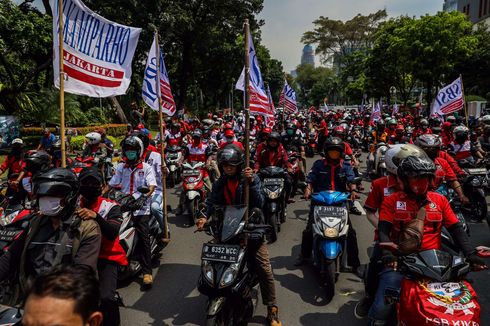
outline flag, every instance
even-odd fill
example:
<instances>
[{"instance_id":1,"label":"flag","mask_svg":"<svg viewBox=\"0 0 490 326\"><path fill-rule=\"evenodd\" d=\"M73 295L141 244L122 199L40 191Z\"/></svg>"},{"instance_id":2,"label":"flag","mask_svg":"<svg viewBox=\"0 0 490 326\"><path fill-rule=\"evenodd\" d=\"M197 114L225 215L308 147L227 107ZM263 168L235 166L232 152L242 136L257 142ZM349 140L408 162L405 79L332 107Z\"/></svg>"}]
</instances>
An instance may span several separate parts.
<instances>
[{"instance_id":1,"label":"flag","mask_svg":"<svg viewBox=\"0 0 490 326\"><path fill-rule=\"evenodd\" d=\"M373 105L373 110L371 114L371 121L374 122L375 122L381 119L381 110L382 104L380 100L374 107L374 102Z\"/></svg>"},{"instance_id":2,"label":"flag","mask_svg":"<svg viewBox=\"0 0 490 326\"><path fill-rule=\"evenodd\" d=\"M51 0L50 4L53 14L53 60L54 82L55 87L60 88L60 56L63 61L63 71L65 75L64 90L69 93L94 97L107 97L125 94L130 84L132 72L132 61L138 41L141 29L122 25L108 20L92 11L79 0L65 0L63 4L63 53L59 54L59 1Z\"/></svg>"},{"instance_id":3,"label":"flag","mask_svg":"<svg viewBox=\"0 0 490 326\"><path fill-rule=\"evenodd\" d=\"M281 106L283 106L284 110L288 113L294 113L298 112L296 101L296 97L294 89L288 85L287 81L285 78L285 83L282 91L280 97L279 102Z\"/></svg>"},{"instance_id":4,"label":"flag","mask_svg":"<svg viewBox=\"0 0 490 326\"><path fill-rule=\"evenodd\" d=\"M437 95L434 102L432 110L432 114L442 115L446 115L457 111L464 107L464 96L462 86L462 81L460 77L454 81L450 84L440 90Z\"/></svg>"},{"instance_id":5,"label":"flag","mask_svg":"<svg viewBox=\"0 0 490 326\"><path fill-rule=\"evenodd\" d=\"M272 112L275 113L275 108L271 94L270 89L268 84L267 89L267 94L269 101L270 107Z\"/></svg>"},{"instance_id":6,"label":"flag","mask_svg":"<svg viewBox=\"0 0 490 326\"><path fill-rule=\"evenodd\" d=\"M392 117L395 117L396 115L399 111L398 103L397 105L396 102L393 106L392 111Z\"/></svg>"},{"instance_id":7,"label":"flag","mask_svg":"<svg viewBox=\"0 0 490 326\"><path fill-rule=\"evenodd\" d=\"M266 116L269 115L273 115L269 100L265 91L264 84L261 74L258 61L253 42L251 35L249 35L249 53L251 65L250 70L249 79L250 77L249 90L250 96L249 100L250 112L253 114L257 114ZM243 68L242 72L236 84L235 88L242 91L245 91L245 68Z\"/></svg>"},{"instance_id":8,"label":"flag","mask_svg":"<svg viewBox=\"0 0 490 326\"><path fill-rule=\"evenodd\" d=\"M159 111L159 106L158 95L161 99L162 112L170 116L174 115L176 111L176 107L171 90L168 74L165 66L163 52L158 50L160 49L155 36L150 50L148 54L148 58L145 70L142 91L143 100L149 107L156 111ZM159 74L157 71L156 59L159 53L159 60L160 58L159 67ZM160 79L159 88L157 85L158 74Z\"/></svg>"}]
</instances>

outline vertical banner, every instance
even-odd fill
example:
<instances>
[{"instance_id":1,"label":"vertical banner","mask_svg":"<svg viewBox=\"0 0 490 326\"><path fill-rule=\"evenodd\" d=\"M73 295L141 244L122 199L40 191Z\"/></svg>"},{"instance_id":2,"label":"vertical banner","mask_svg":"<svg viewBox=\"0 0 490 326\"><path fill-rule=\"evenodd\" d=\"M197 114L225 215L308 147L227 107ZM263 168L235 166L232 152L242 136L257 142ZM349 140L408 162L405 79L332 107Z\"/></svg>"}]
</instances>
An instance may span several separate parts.
<instances>
[{"instance_id":1,"label":"vertical banner","mask_svg":"<svg viewBox=\"0 0 490 326\"><path fill-rule=\"evenodd\" d=\"M70 93L95 97L107 97L125 94L130 83L132 71L131 65L141 29L126 26L110 21L95 13L84 5L80 0L63 0L63 53L59 54L59 6L57 0L49 0L53 14L53 57L54 83L56 87L60 89L60 57L63 56L63 68L65 75L64 90Z\"/></svg>"},{"instance_id":2,"label":"vertical banner","mask_svg":"<svg viewBox=\"0 0 490 326\"><path fill-rule=\"evenodd\" d=\"M173 117L176 111L176 105L171 90L168 74L165 66L163 53L159 49L156 40L156 36L155 36L149 53L144 75L142 90L143 101L151 108L156 111L159 111L159 102L161 106L163 113ZM159 65L157 65L157 53L161 54L160 55ZM157 85L158 74L160 79L159 88ZM158 101L158 96L160 96L160 101ZM157 73L157 69L159 69L159 74Z\"/></svg>"}]
</instances>

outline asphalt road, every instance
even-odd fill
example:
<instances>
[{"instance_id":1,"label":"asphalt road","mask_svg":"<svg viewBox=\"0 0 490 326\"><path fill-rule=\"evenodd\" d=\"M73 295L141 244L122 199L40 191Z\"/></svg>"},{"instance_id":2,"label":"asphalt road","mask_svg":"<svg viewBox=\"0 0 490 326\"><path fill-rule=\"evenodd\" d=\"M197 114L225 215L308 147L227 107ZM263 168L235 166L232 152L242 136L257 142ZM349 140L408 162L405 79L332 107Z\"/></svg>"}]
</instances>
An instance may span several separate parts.
<instances>
[{"instance_id":1,"label":"asphalt road","mask_svg":"<svg viewBox=\"0 0 490 326\"><path fill-rule=\"evenodd\" d=\"M202 233L193 233L194 229L184 227L184 221L170 214L169 219L171 225L172 241L164 251L159 265L154 270L154 287L145 293L140 290L141 280L137 279L119 290L125 304L121 309L122 325L126 326L133 325L203 325L205 320L206 298L197 291L196 285L200 270L200 257L202 244L210 238ZM324 290L320 285L318 274L312 266L295 267L294 263L300 249L301 233L305 226L309 203L296 196L296 202L288 207L287 221L283 226L277 242L268 247L274 271L280 316L284 325L366 325L366 321L357 320L353 313L354 306L363 295L363 284L356 275L348 273L342 273L336 286L336 295L327 306L324 300ZM490 271L485 271L470 275L482 306L481 325L490 325ZM351 215L352 222L357 232L361 263L366 263L368 259L366 250L373 240L373 229L364 215L360 216ZM490 228L485 224L470 224L472 242L476 244L490 246ZM266 309L260 301L250 325L265 325ZM177 194L180 189L170 189L169 203L174 209L178 203ZM314 159L308 159L308 168L313 163ZM360 203L364 202L365 196L361 195ZM365 190L369 190L369 184L365 183Z\"/></svg>"}]
</instances>

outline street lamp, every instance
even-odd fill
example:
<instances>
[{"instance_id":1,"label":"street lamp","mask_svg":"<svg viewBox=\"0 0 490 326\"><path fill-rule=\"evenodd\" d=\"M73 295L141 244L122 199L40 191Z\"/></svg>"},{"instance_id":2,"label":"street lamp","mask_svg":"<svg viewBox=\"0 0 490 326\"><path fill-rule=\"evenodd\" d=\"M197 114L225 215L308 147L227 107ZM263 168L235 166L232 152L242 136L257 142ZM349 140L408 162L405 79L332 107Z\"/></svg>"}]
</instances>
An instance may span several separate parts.
<instances>
[{"instance_id":1,"label":"street lamp","mask_svg":"<svg viewBox=\"0 0 490 326\"><path fill-rule=\"evenodd\" d=\"M390 95L393 100L394 100L394 101L396 105L396 94L397 92L396 87L392 86L390 88Z\"/></svg>"}]
</instances>

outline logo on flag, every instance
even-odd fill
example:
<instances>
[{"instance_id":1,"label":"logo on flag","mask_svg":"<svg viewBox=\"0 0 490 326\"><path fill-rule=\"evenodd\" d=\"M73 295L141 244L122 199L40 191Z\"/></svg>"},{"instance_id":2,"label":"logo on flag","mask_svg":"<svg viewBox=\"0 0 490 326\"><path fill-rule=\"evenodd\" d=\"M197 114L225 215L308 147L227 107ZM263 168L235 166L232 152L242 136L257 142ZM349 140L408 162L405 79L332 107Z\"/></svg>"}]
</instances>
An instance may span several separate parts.
<instances>
[{"instance_id":1,"label":"logo on flag","mask_svg":"<svg viewBox=\"0 0 490 326\"><path fill-rule=\"evenodd\" d=\"M159 104L158 97L160 96L161 100L160 101L162 108L162 112L170 116L174 115L176 111L176 107L171 90L168 74L165 66L163 53L160 50L155 36L149 53L144 75L142 90L143 101L152 109L158 111L159 109ZM157 72L157 68L156 59L159 53L160 62L159 63L159 72ZM159 87L157 85L157 81L158 75L160 80Z\"/></svg>"},{"instance_id":2,"label":"logo on flag","mask_svg":"<svg viewBox=\"0 0 490 326\"><path fill-rule=\"evenodd\" d=\"M283 106L284 110L289 113L295 113L298 111L296 101L296 95L294 89L288 85L287 80L285 80L285 83L282 91L280 97L279 102L281 106Z\"/></svg>"},{"instance_id":3,"label":"logo on flag","mask_svg":"<svg viewBox=\"0 0 490 326\"><path fill-rule=\"evenodd\" d=\"M375 122L381 119L381 109L382 105L381 102L378 102L373 108L373 110L371 116L371 121ZM374 106L374 103L373 104Z\"/></svg>"},{"instance_id":4,"label":"logo on flag","mask_svg":"<svg viewBox=\"0 0 490 326\"><path fill-rule=\"evenodd\" d=\"M398 104L395 103L393 106L392 111L392 117L396 117L394 116L399 112L399 108Z\"/></svg>"},{"instance_id":5,"label":"logo on flag","mask_svg":"<svg viewBox=\"0 0 490 326\"><path fill-rule=\"evenodd\" d=\"M249 35L249 53L251 65L250 70L249 79L250 77L249 91L250 95L249 102L250 110L252 114L257 114L266 116L269 115L274 115L270 105L268 97L266 94L263 81L260 70L259 65L256 54L251 35ZM237 90L245 91L245 68L243 68L242 72L235 86Z\"/></svg>"},{"instance_id":6,"label":"logo on flag","mask_svg":"<svg viewBox=\"0 0 490 326\"><path fill-rule=\"evenodd\" d=\"M464 98L463 94L462 81L460 77L454 81L450 84L443 88L439 91L436 97L433 105L432 114L441 115L446 115L457 111L461 109L464 105Z\"/></svg>"},{"instance_id":7,"label":"logo on flag","mask_svg":"<svg viewBox=\"0 0 490 326\"><path fill-rule=\"evenodd\" d=\"M59 18L59 2L55 0L49 1L53 12L53 49L54 55L53 66L55 87L60 88L59 60L62 55L63 71L67 77L64 83L64 90L70 93L95 97L106 97L125 94L131 80L132 68L132 61L137 44L141 29L115 23L106 19L87 8L80 0L65 0L63 6L63 54L59 54Z\"/></svg>"}]
</instances>

